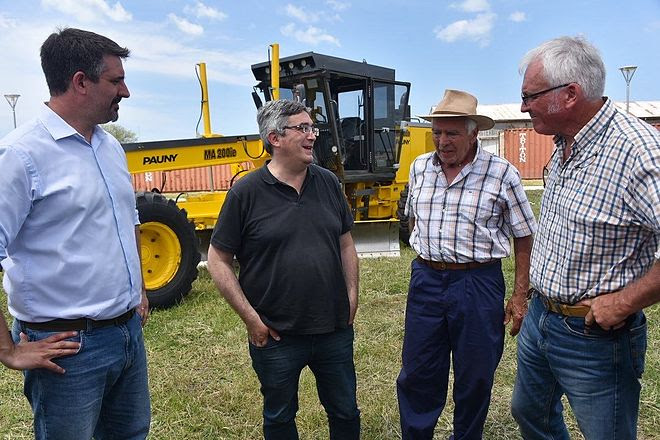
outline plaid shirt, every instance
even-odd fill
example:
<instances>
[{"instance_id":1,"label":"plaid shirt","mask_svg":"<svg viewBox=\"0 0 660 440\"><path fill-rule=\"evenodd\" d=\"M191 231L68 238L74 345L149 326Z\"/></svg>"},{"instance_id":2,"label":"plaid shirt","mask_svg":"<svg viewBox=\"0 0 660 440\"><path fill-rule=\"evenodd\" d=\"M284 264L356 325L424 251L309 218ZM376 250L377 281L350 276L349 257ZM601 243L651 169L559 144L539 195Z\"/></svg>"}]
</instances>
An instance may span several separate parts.
<instances>
[{"instance_id":1,"label":"plaid shirt","mask_svg":"<svg viewBox=\"0 0 660 440\"><path fill-rule=\"evenodd\" d=\"M535 237L531 259L531 284L544 295L565 303L574 304L580 300L619 290L645 274L660 256L660 134L655 128L635 118L618 111L608 99L597 114L577 134L568 159L562 164L561 155L566 143L563 137L555 137L556 148L551 160L548 179L542 201L539 230Z\"/></svg>"},{"instance_id":2,"label":"plaid shirt","mask_svg":"<svg viewBox=\"0 0 660 440\"><path fill-rule=\"evenodd\" d=\"M506 257L510 254L510 236L517 237L529 236L535 231L536 223L516 169L508 161L482 150L479 145L472 163L466 165L449 185L434 151L418 156L411 164L406 214L415 218L415 225L410 237L411 246L423 259L454 263L483 262Z\"/></svg>"}]
</instances>

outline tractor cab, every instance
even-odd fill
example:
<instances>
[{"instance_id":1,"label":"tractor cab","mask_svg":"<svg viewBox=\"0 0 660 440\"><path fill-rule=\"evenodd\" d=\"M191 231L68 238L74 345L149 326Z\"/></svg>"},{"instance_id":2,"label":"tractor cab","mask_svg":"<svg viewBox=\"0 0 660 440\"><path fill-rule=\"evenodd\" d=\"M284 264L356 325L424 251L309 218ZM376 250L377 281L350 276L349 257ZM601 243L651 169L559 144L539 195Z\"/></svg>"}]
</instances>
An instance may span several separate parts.
<instances>
[{"instance_id":1,"label":"tractor cab","mask_svg":"<svg viewBox=\"0 0 660 440\"><path fill-rule=\"evenodd\" d=\"M401 122L409 118L408 100L410 83L395 81L395 70L378 66L315 53L309 52L280 59L280 98L300 101L311 109L311 115L315 125L320 131L314 146L315 159L318 164L334 172L343 183L362 182L384 182L394 180L401 150L402 138ZM270 62L252 65L253 74L259 82L255 88L255 101L258 106L262 96L266 101L273 100Z\"/></svg>"}]
</instances>

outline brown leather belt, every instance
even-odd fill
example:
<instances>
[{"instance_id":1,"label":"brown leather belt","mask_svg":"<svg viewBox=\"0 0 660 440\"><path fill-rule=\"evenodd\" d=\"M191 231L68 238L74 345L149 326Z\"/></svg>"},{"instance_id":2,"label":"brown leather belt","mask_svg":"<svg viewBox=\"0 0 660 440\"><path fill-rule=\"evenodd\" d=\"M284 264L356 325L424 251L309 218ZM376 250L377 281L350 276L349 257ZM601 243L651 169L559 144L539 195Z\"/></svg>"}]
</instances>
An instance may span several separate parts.
<instances>
[{"instance_id":1,"label":"brown leather belt","mask_svg":"<svg viewBox=\"0 0 660 440\"><path fill-rule=\"evenodd\" d=\"M92 328L92 329L116 325L122 325L132 318L136 309L132 309L127 312L114 318L101 320L95 320L87 318L73 319L57 319L49 321L35 323L20 321L22 325L30 329L42 331L83 331Z\"/></svg>"},{"instance_id":2,"label":"brown leather belt","mask_svg":"<svg viewBox=\"0 0 660 440\"><path fill-rule=\"evenodd\" d=\"M546 309L554 313L569 317L585 317L590 310L590 306L578 305L572 305L561 303L551 299L534 289L531 290L532 294L538 296Z\"/></svg>"},{"instance_id":3,"label":"brown leather belt","mask_svg":"<svg viewBox=\"0 0 660 440\"><path fill-rule=\"evenodd\" d=\"M500 261L499 259L493 260L486 262L453 263L432 261L424 259L420 255L415 259L425 265L433 269L441 271L448 270L464 270L473 269L490 265L494 264Z\"/></svg>"}]
</instances>

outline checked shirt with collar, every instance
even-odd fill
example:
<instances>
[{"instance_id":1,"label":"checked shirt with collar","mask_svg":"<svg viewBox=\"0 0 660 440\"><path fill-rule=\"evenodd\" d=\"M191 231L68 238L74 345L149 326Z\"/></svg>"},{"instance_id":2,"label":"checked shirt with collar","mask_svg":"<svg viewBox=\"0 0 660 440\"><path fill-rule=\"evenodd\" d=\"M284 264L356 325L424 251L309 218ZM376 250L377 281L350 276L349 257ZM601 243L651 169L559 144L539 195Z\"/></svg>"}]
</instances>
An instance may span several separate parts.
<instances>
[{"instance_id":1,"label":"checked shirt with collar","mask_svg":"<svg viewBox=\"0 0 660 440\"><path fill-rule=\"evenodd\" d=\"M517 171L508 161L484 151L479 144L474 160L465 166L449 185L434 151L418 156L410 167L409 192L406 207L406 214L415 218L415 225L410 237L410 245L423 259L453 263L484 262L507 257L510 253L510 237L520 238L531 235L535 231L536 223Z\"/></svg>"},{"instance_id":2,"label":"checked shirt with collar","mask_svg":"<svg viewBox=\"0 0 660 440\"><path fill-rule=\"evenodd\" d=\"M564 137L555 137L556 148L551 159L548 178L542 201L539 228L534 240L530 271L531 285L545 295L560 302L572 304L584 299L619 290L646 273L660 256L660 133L653 127L616 109L608 98L601 109L577 134L568 159L562 164L561 154L566 144Z\"/></svg>"}]
</instances>

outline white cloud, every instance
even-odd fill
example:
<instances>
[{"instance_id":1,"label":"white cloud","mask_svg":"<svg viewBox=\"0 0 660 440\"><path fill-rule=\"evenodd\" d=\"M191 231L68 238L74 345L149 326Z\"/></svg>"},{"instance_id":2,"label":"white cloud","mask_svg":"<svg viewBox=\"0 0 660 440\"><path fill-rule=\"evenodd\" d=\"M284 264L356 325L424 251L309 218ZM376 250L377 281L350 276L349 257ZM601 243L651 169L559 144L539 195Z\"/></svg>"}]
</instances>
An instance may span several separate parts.
<instances>
[{"instance_id":1,"label":"white cloud","mask_svg":"<svg viewBox=\"0 0 660 440\"><path fill-rule=\"evenodd\" d=\"M510 20L514 22L521 22L526 21L527 18L525 12L519 11L517 11L510 14L509 19Z\"/></svg>"},{"instance_id":2,"label":"white cloud","mask_svg":"<svg viewBox=\"0 0 660 440\"><path fill-rule=\"evenodd\" d=\"M644 31L649 33L653 33L659 31L660 29L660 20L655 20L657 21L652 21L645 26Z\"/></svg>"},{"instance_id":3,"label":"white cloud","mask_svg":"<svg viewBox=\"0 0 660 440\"><path fill-rule=\"evenodd\" d=\"M84 28L105 36L130 49L132 54L124 63L131 98L123 102L119 123L139 134L141 140L192 137L198 109L197 84L193 67L201 60L207 62L207 73L210 91L245 90L246 102L237 104L238 108L246 107L243 114L252 114L253 110L249 94L255 82L250 66L265 59L262 46L237 49L234 45L222 43L206 46L204 39L183 38L167 20L117 23L107 19L103 22L88 25ZM0 139L13 128L11 110L1 93L17 93L21 95L16 108L17 123L22 124L39 112L41 103L48 100L48 91L39 60L39 49L44 40L63 23L60 14L34 14L19 21L13 15L3 11L0 15L0 44L5 61L0 72ZM219 132L230 119L238 128L236 133L252 132L257 129L251 118L246 122L239 120L216 99L213 103L213 116ZM194 103L189 113L182 109L187 107L172 98L171 94L162 94L172 84L194 84L193 91L189 96L176 88L177 99L189 100ZM66 21L76 28L81 24L72 18ZM188 124L191 128L188 134L181 134ZM161 100L149 98L149 94L159 96ZM225 119L217 117L225 111Z\"/></svg>"},{"instance_id":4,"label":"white cloud","mask_svg":"<svg viewBox=\"0 0 660 440\"><path fill-rule=\"evenodd\" d=\"M244 51L214 47L206 48L182 38L177 34L169 31L165 23L141 22L140 26L107 24L93 26L92 30L113 40L123 47L128 47L131 51L131 55L125 62L125 69L129 78L133 72L148 73L156 78L164 77L194 78L194 66L201 60L206 61L209 80L231 85L250 86L255 82L249 66L264 59L262 48L252 51ZM22 94L21 101L25 106L23 97L32 93L39 96L36 101L44 101L46 87L39 60L39 49L46 38L58 28L58 22L36 18L17 26L9 27L0 31L0 45L3 49L3 56L7 61L1 72L2 86L11 91ZM0 23L8 21L5 14L4 19L0 16Z\"/></svg>"},{"instance_id":5,"label":"white cloud","mask_svg":"<svg viewBox=\"0 0 660 440\"><path fill-rule=\"evenodd\" d=\"M122 36L121 42L131 48L131 56L127 61L126 71L138 71L150 73L159 76L169 76L185 78L192 78L194 66L202 59L207 63L207 73L210 79L231 85L251 86L254 82L251 72L250 65L263 60L264 56L261 50L257 52L249 52L222 50L216 47L208 49L190 45L187 42L149 28Z\"/></svg>"},{"instance_id":6,"label":"white cloud","mask_svg":"<svg viewBox=\"0 0 660 440\"><path fill-rule=\"evenodd\" d=\"M495 13L478 14L474 20L459 20L443 28L439 27L434 30L436 37L446 42L452 42L463 39L479 42L483 46L489 45L490 39L490 34L497 16Z\"/></svg>"},{"instance_id":7,"label":"white cloud","mask_svg":"<svg viewBox=\"0 0 660 440\"><path fill-rule=\"evenodd\" d=\"M326 0L326 4L336 11L342 11L349 8L352 5L348 2L344 2L335 0Z\"/></svg>"},{"instance_id":8,"label":"white cloud","mask_svg":"<svg viewBox=\"0 0 660 440\"><path fill-rule=\"evenodd\" d=\"M187 14L193 15L199 18L204 18L218 20L223 20L227 18L227 14L213 7L206 5L198 0L194 6L188 5L184 6L184 12Z\"/></svg>"},{"instance_id":9,"label":"white cloud","mask_svg":"<svg viewBox=\"0 0 660 440\"><path fill-rule=\"evenodd\" d=\"M295 6L291 4L286 4L286 12L287 16L294 18L302 22L317 22L319 18L318 14L313 12L306 11L302 8Z\"/></svg>"},{"instance_id":10,"label":"white cloud","mask_svg":"<svg viewBox=\"0 0 660 440\"><path fill-rule=\"evenodd\" d=\"M177 27L181 31L187 34L195 36L199 36L204 32L204 28L200 25L192 23L184 18L179 17L175 14L171 13L167 16Z\"/></svg>"},{"instance_id":11,"label":"white cloud","mask_svg":"<svg viewBox=\"0 0 660 440\"><path fill-rule=\"evenodd\" d=\"M298 29L298 26L293 23L290 23L281 28L281 33L285 36L293 37L300 42L313 45L317 45L322 42L325 42L340 46L339 40L335 37L327 33L323 30L312 26L308 26L307 29L303 30Z\"/></svg>"},{"instance_id":12,"label":"white cloud","mask_svg":"<svg viewBox=\"0 0 660 440\"><path fill-rule=\"evenodd\" d=\"M490 10L490 5L488 0L465 0L459 3L452 3L450 6L453 8L462 10L466 12L482 12Z\"/></svg>"},{"instance_id":13,"label":"white cloud","mask_svg":"<svg viewBox=\"0 0 660 440\"><path fill-rule=\"evenodd\" d=\"M70 15L82 22L89 23L103 21L105 17L117 22L126 22L132 20L132 14L126 11L123 7L120 2L117 2L111 7L106 0L42 0L42 6L54 9L65 14Z\"/></svg>"},{"instance_id":14,"label":"white cloud","mask_svg":"<svg viewBox=\"0 0 660 440\"><path fill-rule=\"evenodd\" d=\"M17 27L18 24L16 20L5 16L1 13L0 14L0 28L8 29Z\"/></svg>"}]
</instances>

